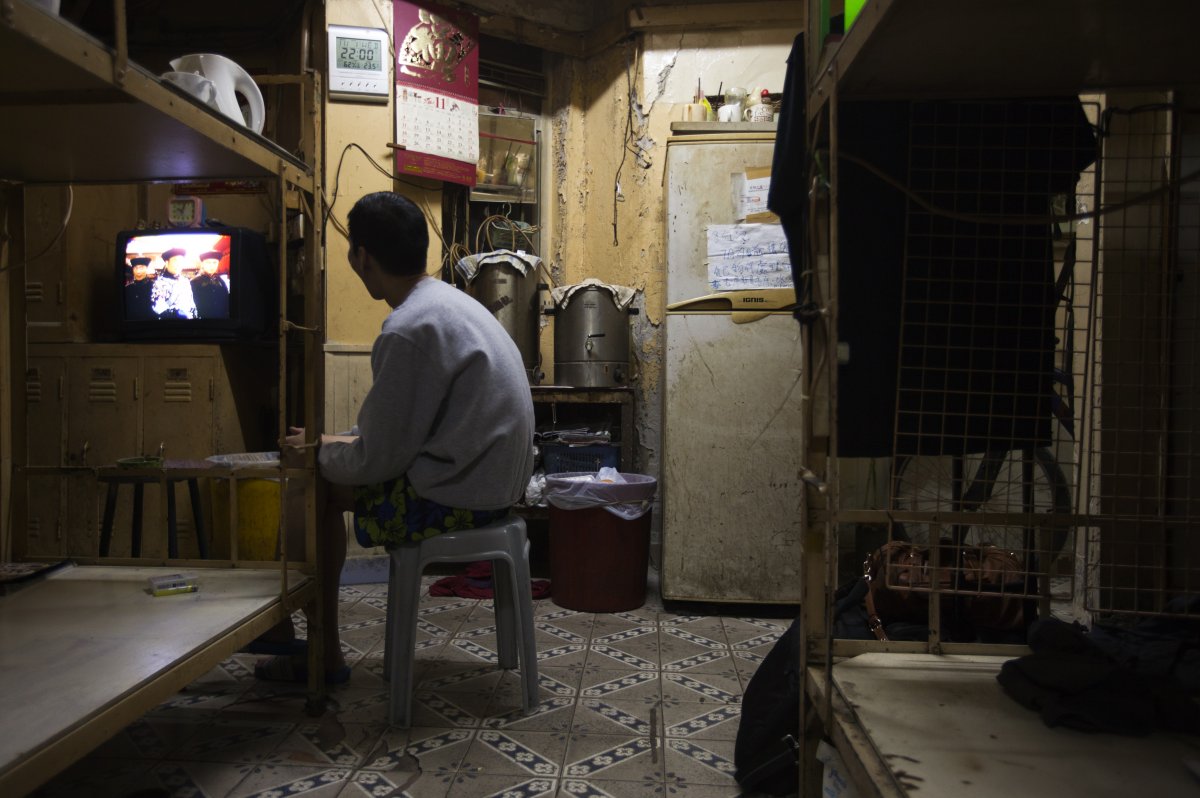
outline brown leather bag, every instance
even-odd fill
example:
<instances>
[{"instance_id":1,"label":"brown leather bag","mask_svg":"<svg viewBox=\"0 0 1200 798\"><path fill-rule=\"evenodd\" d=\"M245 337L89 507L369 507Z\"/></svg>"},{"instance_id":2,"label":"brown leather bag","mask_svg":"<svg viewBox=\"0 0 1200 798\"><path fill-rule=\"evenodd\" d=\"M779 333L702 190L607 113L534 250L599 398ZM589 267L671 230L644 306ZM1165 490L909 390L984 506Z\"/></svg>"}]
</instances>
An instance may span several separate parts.
<instances>
[{"instance_id":1,"label":"brown leather bag","mask_svg":"<svg viewBox=\"0 0 1200 798\"><path fill-rule=\"evenodd\" d=\"M1024 609L1026 574L1016 554L992 545L962 547L961 567L956 568L954 547L945 541L940 548L937 569L933 567L929 548L893 540L868 556L864 563L864 579L869 583L865 599L869 627L878 640L889 640L884 626L895 621L928 624L929 591L936 582L940 590L955 590L941 598L943 630L953 621L954 632L948 639L973 637L976 630L1015 631L1023 628L1025 616Z\"/></svg>"}]
</instances>

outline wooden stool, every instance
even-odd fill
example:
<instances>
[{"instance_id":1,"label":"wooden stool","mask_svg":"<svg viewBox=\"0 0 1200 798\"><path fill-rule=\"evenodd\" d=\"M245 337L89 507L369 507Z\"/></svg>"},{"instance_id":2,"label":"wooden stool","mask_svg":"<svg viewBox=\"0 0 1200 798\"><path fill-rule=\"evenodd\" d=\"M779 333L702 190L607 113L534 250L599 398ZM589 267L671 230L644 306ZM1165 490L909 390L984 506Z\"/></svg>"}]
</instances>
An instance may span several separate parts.
<instances>
[{"instance_id":1,"label":"wooden stool","mask_svg":"<svg viewBox=\"0 0 1200 798\"><path fill-rule=\"evenodd\" d=\"M109 556L113 524L119 488L122 484L131 484L134 490L131 538L131 557L139 557L141 547L144 486L148 483L164 484L167 503L168 558L178 558L177 521L175 487L178 482L186 481L192 506L199 552L202 559L208 559L208 542L202 512L197 476L172 476L169 467L152 474L142 471L128 471L118 468L104 468L97 472L97 481L107 483L106 501L100 536L99 553L101 557Z\"/></svg>"}]
</instances>

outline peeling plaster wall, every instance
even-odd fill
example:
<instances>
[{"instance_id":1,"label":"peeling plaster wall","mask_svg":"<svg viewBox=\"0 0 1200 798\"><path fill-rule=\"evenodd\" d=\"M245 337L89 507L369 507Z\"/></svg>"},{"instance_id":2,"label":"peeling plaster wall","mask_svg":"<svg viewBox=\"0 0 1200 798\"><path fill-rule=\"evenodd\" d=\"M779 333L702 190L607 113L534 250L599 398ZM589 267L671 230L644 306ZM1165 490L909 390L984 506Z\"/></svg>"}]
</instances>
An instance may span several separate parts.
<instances>
[{"instance_id":1,"label":"peeling plaster wall","mask_svg":"<svg viewBox=\"0 0 1200 798\"><path fill-rule=\"evenodd\" d=\"M787 60L797 29L746 29L742 30L676 34L651 34L646 37L644 67L644 95L661 106L666 103L669 109L692 101L698 80L707 95L716 95L719 87L739 86L748 90L764 88L774 93L782 92Z\"/></svg>"},{"instance_id":2,"label":"peeling plaster wall","mask_svg":"<svg viewBox=\"0 0 1200 798\"><path fill-rule=\"evenodd\" d=\"M642 290L635 304L642 312L632 318L636 397L637 471L657 478L660 466L663 318L665 310L664 165L670 122L680 118L681 106L691 101L699 77L706 93L715 94L719 83L781 92L791 45L798 30L744 30L697 33L649 34L632 38L587 61L561 56L548 56L549 193L544 216L548 249L543 253L557 285L575 284L589 277ZM543 361L553 365L553 352L548 350L549 333L543 335ZM655 513L655 535L657 540L660 513Z\"/></svg>"}]
</instances>

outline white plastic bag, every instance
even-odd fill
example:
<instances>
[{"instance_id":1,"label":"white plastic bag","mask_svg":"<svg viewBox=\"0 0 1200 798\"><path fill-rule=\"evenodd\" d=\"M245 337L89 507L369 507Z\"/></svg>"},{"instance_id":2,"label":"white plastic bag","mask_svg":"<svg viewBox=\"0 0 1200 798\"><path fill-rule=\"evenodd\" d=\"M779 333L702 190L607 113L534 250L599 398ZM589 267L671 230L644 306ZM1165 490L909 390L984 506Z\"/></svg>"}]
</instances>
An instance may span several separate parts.
<instances>
[{"instance_id":1,"label":"white plastic bag","mask_svg":"<svg viewBox=\"0 0 1200 798\"><path fill-rule=\"evenodd\" d=\"M656 480L652 477L633 474L621 474L612 468L606 467L596 473L586 472L572 472L546 475L545 496L550 504L561 509L571 510L600 507L625 520L636 520L649 511L656 489Z\"/></svg>"}]
</instances>

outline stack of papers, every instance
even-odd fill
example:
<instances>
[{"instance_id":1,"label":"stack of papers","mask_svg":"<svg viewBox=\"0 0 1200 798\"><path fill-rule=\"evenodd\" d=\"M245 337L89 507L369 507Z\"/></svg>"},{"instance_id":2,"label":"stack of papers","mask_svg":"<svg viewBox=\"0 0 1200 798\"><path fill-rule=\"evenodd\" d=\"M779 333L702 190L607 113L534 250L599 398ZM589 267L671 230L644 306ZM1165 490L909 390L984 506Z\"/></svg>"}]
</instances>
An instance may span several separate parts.
<instances>
[{"instance_id":1,"label":"stack of papers","mask_svg":"<svg viewBox=\"0 0 1200 798\"><path fill-rule=\"evenodd\" d=\"M572 446L583 446L601 443L611 443L611 433L607 430L592 430L585 428L577 428L575 429L547 430L535 433L535 442L543 444L560 444Z\"/></svg>"}]
</instances>

